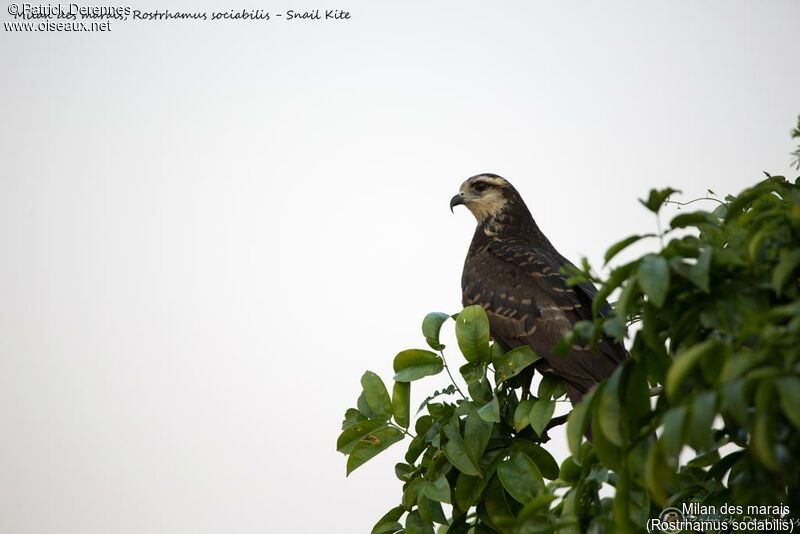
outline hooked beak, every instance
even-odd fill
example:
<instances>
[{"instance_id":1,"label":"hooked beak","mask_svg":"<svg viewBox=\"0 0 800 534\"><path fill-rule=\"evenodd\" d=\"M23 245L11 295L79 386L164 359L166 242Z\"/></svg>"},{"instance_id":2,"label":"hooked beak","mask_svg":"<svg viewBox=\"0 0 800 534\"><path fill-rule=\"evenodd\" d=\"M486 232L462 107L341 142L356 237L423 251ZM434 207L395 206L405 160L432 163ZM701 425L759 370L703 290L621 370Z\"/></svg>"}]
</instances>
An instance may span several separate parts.
<instances>
[{"instance_id":1,"label":"hooked beak","mask_svg":"<svg viewBox=\"0 0 800 534\"><path fill-rule=\"evenodd\" d=\"M460 193L454 196L453 196L450 202L450 206L451 212L452 213L455 206L459 205L463 205L465 203L464 194Z\"/></svg>"}]
</instances>

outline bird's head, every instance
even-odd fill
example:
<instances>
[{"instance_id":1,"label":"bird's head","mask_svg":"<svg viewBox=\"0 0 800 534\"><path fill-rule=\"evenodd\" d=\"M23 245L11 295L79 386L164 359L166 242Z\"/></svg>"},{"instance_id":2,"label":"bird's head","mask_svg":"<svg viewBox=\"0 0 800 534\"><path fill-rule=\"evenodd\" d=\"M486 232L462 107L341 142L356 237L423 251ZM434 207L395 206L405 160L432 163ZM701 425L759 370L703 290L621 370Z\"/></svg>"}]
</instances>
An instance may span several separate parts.
<instances>
[{"instance_id":1,"label":"bird's head","mask_svg":"<svg viewBox=\"0 0 800 534\"><path fill-rule=\"evenodd\" d=\"M465 205L475 217L480 225L490 218L495 217L506 209L511 204L521 203L520 196L514 187L505 179L497 175L489 173L485 173L469 177L461 186L459 192L451 199L450 204L451 212L456 205Z\"/></svg>"}]
</instances>

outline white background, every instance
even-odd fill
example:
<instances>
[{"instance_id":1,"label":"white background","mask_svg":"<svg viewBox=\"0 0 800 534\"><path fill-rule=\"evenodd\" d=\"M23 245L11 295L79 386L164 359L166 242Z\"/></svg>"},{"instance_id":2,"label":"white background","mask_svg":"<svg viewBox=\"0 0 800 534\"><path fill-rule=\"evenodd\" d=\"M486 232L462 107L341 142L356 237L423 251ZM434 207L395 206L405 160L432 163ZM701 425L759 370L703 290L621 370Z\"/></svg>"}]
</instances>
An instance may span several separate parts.
<instances>
[{"instance_id":1,"label":"white background","mask_svg":"<svg viewBox=\"0 0 800 534\"><path fill-rule=\"evenodd\" d=\"M791 175L789 131L800 112L799 2L351 2L340 3L204 4L139 4L133 8L186 10L343 8L353 13L347 23L279 22L112 22L111 33L0 33L0 534L327 532L360 533L400 499L400 485L391 472L402 444L345 478L345 458L334 450L342 414L359 393L359 376L367 368L391 379L391 360L400 349L424 346L418 323L431 310L454 312L460 308L460 271L474 222L465 209L451 216L447 204L463 179L479 172L497 172L516 184L541 227L566 257L600 262L605 247L628 234L655 230L655 219L635 201L653 187L676 186L689 200L711 189L724 196L760 179L762 170ZM551 449L563 457L561 435ZM414 384L415 400L429 390Z\"/></svg>"}]
</instances>

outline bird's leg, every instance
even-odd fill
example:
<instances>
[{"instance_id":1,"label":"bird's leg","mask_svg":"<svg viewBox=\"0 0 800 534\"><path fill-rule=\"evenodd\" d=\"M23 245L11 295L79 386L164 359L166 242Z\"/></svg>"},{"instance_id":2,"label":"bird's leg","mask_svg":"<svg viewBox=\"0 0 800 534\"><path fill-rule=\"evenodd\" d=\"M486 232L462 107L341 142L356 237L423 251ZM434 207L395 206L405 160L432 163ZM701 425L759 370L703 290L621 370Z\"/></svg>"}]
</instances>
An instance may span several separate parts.
<instances>
[{"instance_id":1,"label":"bird's leg","mask_svg":"<svg viewBox=\"0 0 800 534\"><path fill-rule=\"evenodd\" d=\"M522 390L520 396L520 401L527 400L530 395L530 390L534 374L535 374L532 368L529 373L528 371L523 372L522 381Z\"/></svg>"}]
</instances>

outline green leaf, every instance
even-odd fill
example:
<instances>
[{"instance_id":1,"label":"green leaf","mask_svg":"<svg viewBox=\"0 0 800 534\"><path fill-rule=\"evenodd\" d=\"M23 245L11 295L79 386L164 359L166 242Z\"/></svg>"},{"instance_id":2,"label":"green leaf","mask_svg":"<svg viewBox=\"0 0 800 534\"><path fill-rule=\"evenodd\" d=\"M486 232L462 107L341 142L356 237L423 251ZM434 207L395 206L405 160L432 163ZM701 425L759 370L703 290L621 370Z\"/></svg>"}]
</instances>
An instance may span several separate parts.
<instances>
[{"instance_id":1,"label":"green leaf","mask_svg":"<svg viewBox=\"0 0 800 534\"><path fill-rule=\"evenodd\" d=\"M367 402L372 412L376 418L387 420L392 416L392 402L388 392L381 378L371 371L366 371L361 379L361 383L365 396Z\"/></svg>"},{"instance_id":2,"label":"green leaf","mask_svg":"<svg viewBox=\"0 0 800 534\"><path fill-rule=\"evenodd\" d=\"M436 375L443 370L443 362L440 356L430 351L418 349L411 349L400 352L395 358L393 365L395 373L394 380L400 382L410 382L428 376Z\"/></svg>"},{"instance_id":3,"label":"green leaf","mask_svg":"<svg viewBox=\"0 0 800 534\"><path fill-rule=\"evenodd\" d=\"M712 391L706 391L696 396L692 403L689 417L688 430L688 437L689 444L699 452L707 451L711 449L713 445L712 425L716 412L716 394Z\"/></svg>"},{"instance_id":4,"label":"green leaf","mask_svg":"<svg viewBox=\"0 0 800 534\"><path fill-rule=\"evenodd\" d=\"M747 245L747 251L750 258L753 262L759 261L759 255L764 244L767 240L774 232L774 230L771 226L765 225L751 235Z\"/></svg>"},{"instance_id":5,"label":"green leaf","mask_svg":"<svg viewBox=\"0 0 800 534\"><path fill-rule=\"evenodd\" d=\"M347 461L347 476L356 469L395 443L402 440L404 435L399 429L392 427L386 427L377 430L366 436L353 446Z\"/></svg>"},{"instance_id":6,"label":"green leaf","mask_svg":"<svg viewBox=\"0 0 800 534\"><path fill-rule=\"evenodd\" d=\"M423 495L418 498L417 506L423 520L428 523L438 523L443 525L447 524L447 520L444 514L442 507L440 503Z\"/></svg>"},{"instance_id":7,"label":"green leaf","mask_svg":"<svg viewBox=\"0 0 800 534\"><path fill-rule=\"evenodd\" d=\"M560 468L559 478L564 481L573 484L580 479L582 470L580 465L576 461L575 457L570 456L563 461Z\"/></svg>"},{"instance_id":8,"label":"green leaf","mask_svg":"<svg viewBox=\"0 0 800 534\"><path fill-rule=\"evenodd\" d=\"M774 410L772 400L772 387L768 378L759 382L756 392L755 401L755 413L753 420L751 448L759 462L770 470L776 472L780 470L775 454L775 446L774 441L775 433Z\"/></svg>"},{"instance_id":9,"label":"green leaf","mask_svg":"<svg viewBox=\"0 0 800 534\"><path fill-rule=\"evenodd\" d=\"M640 201L646 208L655 213L658 213L665 200L672 194L680 191L670 188L660 190L652 189L649 194L647 201L641 200Z\"/></svg>"},{"instance_id":10,"label":"green leaf","mask_svg":"<svg viewBox=\"0 0 800 534\"><path fill-rule=\"evenodd\" d=\"M499 382L507 380L517 375L524 369L541 358L528 345L523 345L507 352L495 363L496 375Z\"/></svg>"},{"instance_id":11,"label":"green leaf","mask_svg":"<svg viewBox=\"0 0 800 534\"><path fill-rule=\"evenodd\" d=\"M724 364L720 374L720 382L729 382L738 378L751 369L756 366L763 363L764 357L758 353L754 354L748 350L745 352L734 353Z\"/></svg>"},{"instance_id":12,"label":"green leaf","mask_svg":"<svg viewBox=\"0 0 800 534\"><path fill-rule=\"evenodd\" d=\"M416 478L404 486L403 494L401 503L405 510L410 511L417 502L421 491L428 482L422 478Z\"/></svg>"},{"instance_id":13,"label":"green leaf","mask_svg":"<svg viewBox=\"0 0 800 534\"><path fill-rule=\"evenodd\" d=\"M581 528L577 518L578 514L578 505L576 497L577 493L577 488L573 488L565 493L559 519L557 526L557 534L581 534Z\"/></svg>"},{"instance_id":14,"label":"green leaf","mask_svg":"<svg viewBox=\"0 0 800 534\"><path fill-rule=\"evenodd\" d=\"M432 523L425 521L421 516L418 510L416 510L409 513L406 519L405 528L406 534L434 534L434 531Z\"/></svg>"},{"instance_id":15,"label":"green leaf","mask_svg":"<svg viewBox=\"0 0 800 534\"><path fill-rule=\"evenodd\" d=\"M480 468L481 466L482 476L469 476L462 473L458 474L453 494L455 499L454 506L463 511L465 511L479 502L481 496L489 481L495 479L494 475L496 470L497 466L504 457L504 452L498 450L485 454L481 461Z\"/></svg>"},{"instance_id":16,"label":"green leaf","mask_svg":"<svg viewBox=\"0 0 800 534\"><path fill-rule=\"evenodd\" d=\"M695 211L693 212L683 213L674 217L670 223L671 228L675 229L682 228L689 226L696 226L700 224L709 223L716 224L716 220L710 213L703 211Z\"/></svg>"},{"instance_id":17,"label":"green leaf","mask_svg":"<svg viewBox=\"0 0 800 534\"><path fill-rule=\"evenodd\" d=\"M480 362L489 363L491 358L491 351L489 343L490 335L488 318L484 309L478 305L474 305L465 308L456 316L456 335L459 347L467 360L472 363Z\"/></svg>"},{"instance_id":18,"label":"green leaf","mask_svg":"<svg viewBox=\"0 0 800 534\"><path fill-rule=\"evenodd\" d=\"M455 410L455 406L445 403L429 403L427 407L429 414L435 418L441 420L446 420L453 414Z\"/></svg>"},{"instance_id":19,"label":"green leaf","mask_svg":"<svg viewBox=\"0 0 800 534\"><path fill-rule=\"evenodd\" d=\"M517 405L514 415L514 426L516 431L519 432L529 425L530 419L530 413L535 401L532 399L526 399Z\"/></svg>"},{"instance_id":20,"label":"green leaf","mask_svg":"<svg viewBox=\"0 0 800 534\"><path fill-rule=\"evenodd\" d=\"M420 405L417 411L417 414L424 409L428 404L432 400L440 396L445 395L449 395L454 394L457 390L453 383L445 388L436 391L432 394L427 397Z\"/></svg>"},{"instance_id":21,"label":"green leaf","mask_svg":"<svg viewBox=\"0 0 800 534\"><path fill-rule=\"evenodd\" d=\"M648 296L655 306L662 308L669 288L670 276L669 266L666 259L657 255L651 254L644 257L637 271L637 279L640 287L644 293Z\"/></svg>"},{"instance_id":22,"label":"green leaf","mask_svg":"<svg viewBox=\"0 0 800 534\"><path fill-rule=\"evenodd\" d=\"M593 343L597 329L594 322L589 320L581 320L573 323L573 331L575 335L574 341L582 345Z\"/></svg>"},{"instance_id":23,"label":"green leaf","mask_svg":"<svg viewBox=\"0 0 800 534\"><path fill-rule=\"evenodd\" d=\"M395 466L395 474L398 479L405 482L409 482L412 477L411 475L416 471L415 467L405 463L396 463Z\"/></svg>"},{"instance_id":24,"label":"green leaf","mask_svg":"<svg viewBox=\"0 0 800 534\"><path fill-rule=\"evenodd\" d=\"M487 422L494 423L500 423L499 405L497 397L493 396L491 401L487 403L479 409L478 409L477 413L480 418Z\"/></svg>"},{"instance_id":25,"label":"green leaf","mask_svg":"<svg viewBox=\"0 0 800 534\"><path fill-rule=\"evenodd\" d=\"M614 531L629 533L645 531L639 526L646 524L649 516L649 501L645 506L644 514L637 513L637 509L643 505L637 503L641 501L643 492L636 492L627 471L622 471L618 476L616 482L616 493L611 507L614 518L615 518ZM636 497L640 497L637 501L633 501Z\"/></svg>"},{"instance_id":26,"label":"green leaf","mask_svg":"<svg viewBox=\"0 0 800 534\"><path fill-rule=\"evenodd\" d=\"M349 408L345 413L344 419L342 423L342 430L345 430L356 423L367 420L367 417L365 416L355 408Z\"/></svg>"},{"instance_id":27,"label":"green leaf","mask_svg":"<svg viewBox=\"0 0 800 534\"><path fill-rule=\"evenodd\" d=\"M636 434L638 429L648 421L651 415L650 388L648 382L646 366L644 362L632 359L624 363L623 376L620 383L618 398L621 404L621 412L622 424L621 428L627 435Z\"/></svg>"},{"instance_id":28,"label":"green leaf","mask_svg":"<svg viewBox=\"0 0 800 534\"><path fill-rule=\"evenodd\" d=\"M786 376L776 380L776 387L779 395L780 405L783 412L787 419L798 429L800 429L800 380L795 376Z\"/></svg>"},{"instance_id":29,"label":"green leaf","mask_svg":"<svg viewBox=\"0 0 800 534\"><path fill-rule=\"evenodd\" d=\"M523 504L527 503L541 493L545 493L546 491L542 477L535 463L526 455L518 452L511 455L510 459L505 461L501 462L497 469L497 473L502 485L505 489L514 499Z\"/></svg>"},{"instance_id":30,"label":"green leaf","mask_svg":"<svg viewBox=\"0 0 800 534\"><path fill-rule=\"evenodd\" d=\"M709 339L692 346L688 349L677 354L667 372L665 387L666 393L671 398L675 398L681 385L688 375L701 359L710 355L718 348L717 340Z\"/></svg>"},{"instance_id":31,"label":"green leaf","mask_svg":"<svg viewBox=\"0 0 800 534\"><path fill-rule=\"evenodd\" d=\"M461 510L466 510L477 503L484 488L487 480L474 476L468 476L463 473L459 473L457 480L454 494L456 503Z\"/></svg>"},{"instance_id":32,"label":"green leaf","mask_svg":"<svg viewBox=\"0 0 800 534\"><path fill-rule=\"evenodd\" d=\"M645 465L645 482L652 498L658 505L663 506L667 499L667 495L665 487L671 473L663 453L660 443L657 443L649 449Z\"/></svg>"},{"instance_id":33,"label":"green leaf","mask_svg":"<svg viewBox=\"0 0 800 534\"><path fill-rule=\"evenodd\" d=\"M357 400L357 410L366 418L373 418L374 416L366 398L365 391L364 393L363 389Z\"/></svg>"},{"instance_id":34,"label":"green leaf","mask_svg":"<svg viewBox=\"0 0 800 534\"><path fill-rule=\"evenodd\" d=\"M557 498L555 495L548 494L544 494L538 496L525 505L518 515L518 518L522 523L534 516L548 511L550 503Z\"/></svg>"},{"instance_id":35,"label":"green leaf","mask_svg":"<svg viewBox=\"0 0 800 534\"><path fill-rule=\"evenodd\" d=\"M753 201L762 194L761 190L757 186L743 190L737 197L725 197L729 202L727 211L726 222L733 221L742 215Z\"/></svg>"},{"instance_id":36,"label":"green leaf","mask_svg":"<svg viewBox=\"0 0 800 534\"><path fill-rule=\"evenodd\" d=\"M451 503L451 492L449 483L444 475L441 475L436 481L427 483L424 488L423 491L429 498L442 503Z\"/></svg>"},{"instance_id":37,"label":"green leaf","mask_svg":"<svg viewBox=\"0 0 800 534\"><path fill-rule=\"evenodd\" d=\"M711 449L710 451L700 454L696 456L686 464L689 467L707 467L716 464L720 459L719 449Z\"/></svg>"},{"instance_id":38,"label":"green leaf","mask_svg":"<svg viewBox=\"0 0 800 534\"><path fill-rule=\"evenodd\" d=\"M604 435L615 445L622 446L624 442L621 427L621 413L622 409L619 400L619 390L622 373L622 368L618 367L614 372L607 382L606 386L601 393L599 397L597 410L599 418L599 423Z\"/></svg>"},{"instance_id":39,"label":"green leaf","mask_svg":"<svg viewBox=\"0 0 800 534\"><path fill-rule=\"evenodd\" d=\"M520 438L516 438L512 445L512 449L523 453L533 460L542 476L553 481L559 477L559 466L551 454L544 448L529 440Z\"/></svg>"},{"instance_id":40,"label":"green leaf","mask_svg":"<svg viewBox=\"0 0 800 534\"><path fill-rule=\"evenodd\" d=\"M490 403L494 394L488 378L481 376L478 381L468 383L468 392L474 403L480 405Z\"/></svg>"},{"instance_id":41,"label":"green leaf","mask_svg":"<svg viewBox=\"0 0 800 534\"><path fill-rule=\"evenodd\" d=\"M471 412L466 418L464 435L464 439L471 457L477 465L479 464L493 431L494 426L493 422L487 421L476 412Z\"/></svg>"},{"instance_id":42,"label":"green leaf","mask_svg":"<svg viewBox=\"0 0 800 534\"><path fill-rule=\"evenodd\" d=\"M374 419L372 420L366 420L353 424L342 432L337 440L337 451L347 454L351 452L354 446L365 437L374 431L378 429L386 426L386 421Z\"/></svg>"},{"instance_id":43,"label":"green leaf","mask_svg":"<svg viewBox=\"0 0 800 534\"><path fill-rule=\"evenodd\" d=\"M744 380L737 380L724 384L721 389L721 406L720 408L724 415L731 418L741 426L746 426L747 418L747 402L745 399L744 384Z\"/></svg>"},{"instance_id":44,"label":"green leaf","mask_svg":"<svg viewBox=\"0 0 800 534\"><path fill-rule=\"evenodd\" d=\"M679 455L684 443L684 433L686 417L686 408L682 406L670 409L666 412L662 419L664 427L661 438L664 454L668 463L673 466L677 466Z\"/></svg>"},{"instance_id":45,"label":"green leaf","mask_svg":"<svg viewBox=\"0 0 800 534\"><path fill-rule=\"evenodd\" d=\"M593 481L597 482L602 483L608 482L609 478L609 473L608 469L603 466L598 464L594 464L591 469L589 475L585 477L587 481Z\"/></svg>"},{"instance_id":46,"label":"green leaf","mask_svg":"<svg viewBox=\"0 0 800 534\"><path fill-rule=\"evenodd\" d=\"M575 457L579 454L581 439L589 424L590 418L590 408L595 397L598 391L602 391L606 384L601 384L581 399L573 408L568 417L567 424L567 438L570 451Z\"/></svg>"},{"instance_id":47,"label":"green leaf","mask_svg":"<svg viewBox=\"0 0 800 534\"><path fill-rule=\"evenodd\" d=\"M619 469L622 462L623 456L625 451L611 442L603 431L599 421L600 413L596 408L592 415L592 443L598 458L603 465L615 471Z\"/></svg>"},{"instance_id":48,"label":"green leaf","mask_svg":"<svg viewBox=\"0 0 800 534\"><path fill-rule=\"evenodd\" d=\"M398 522L405 511L402 506L398 506L392 509L379 520L372 529L371 534L392 534L403 528Z\"/></svg>"},{"instance_id":49,"label":"green leaf","mask_svg":"<svg viewBox=\"0 0 800 534\"><path fill-rule=\"evenodd\" d=\"M709 278L709 270L712 254L712 247L705 247L700 254L695 264L689 269L688 276L689 280L702 290L707 293L710 291Z\"/></svg>"},{"instance_id":50,"label":"green leaf","mask_svg":"<svg viewBox=\"0 0 800 534\"><path fill-rule=\"evenodd\" d=\"M452 465L461 472L465 474L474 476L479 475L479 468L477 463L473 458L467 445L459 430L459 422L457 417L453 416L451 422L444 426L443 430L448 440L443 449L445 456Z\"/></svg>"},{"instance_id":51,"label":"green leaf","mask_svg":"<svg viewBox=\"0 0 800 534\"><path fill-rule=\"evenodd\" d=\"M472 363L467 363L459 368L460 373L468 385L481 381L485 376L485 367L479 363L474 364Z\"/></svg>"},{"instance_id":52,"label":"green leaf","mask_svg":"<svg viewBox=\"0 0 800 534\"><path fill-rule=\"evenodd\" d=\"M531 426L538 435L541 435L549 422L555 410L555 401L550 400L538 399L534 404L529 417Z\"/></svg>"},{"instance_id":53,"label":"green leaf","mask_svg":"<svg viewBox=\"0 0 800 534\"><path fill-rule=\"evenodd\" d=\"M621 342L626 336L627 331L626 326L621 317L624 317L622 308L620 308L617 315L603 321L603 332L610 338L617 340ZM623 290L622 296L627 296L634 292L631 291L626 291L624 290L636 285L628 283Z\"/></svg>"},{"instance_id":54,"label":"green leaf","mask_svg":"<svg viewBox=\"0 0 800 534\"><path fill-rule=\"evenodd\" d=\"M624 283L632 272L639 264L641 260L635 260L612 270L606 282L601 285L592 300L592 312L594 316L599 315L606 304L606 300L613 291Z\"/></svg>"},{"instance_id":55,"label":"green leaf","mask_svg":"<svg viewBox=\"0 0 800 534\"><path fill-rule=\"evenodd\" d=\"M514 515L513 511L510 507L508 498L499 479L499 475L491 478L484 491L482 503L485 511L485 516L483 516L490 527L498 532L508 532L508 526L514 522ZM486 534L487 530L483 530L480 534Z\"/></svg>"},{"instance_id":56,"label":"green leaf","mask_svg":"<svg viewBox=\"0 0 800 534\"><path fill-rule=\"evenodd\" d=\"M655 234L646 234L642 235L632 235L616 243L608 248L604 256L604 264L606 264L615 256L620 252L632 244L644 238L651 237L655 237Z\"/></svg>"},{"instance_id":57,"label":"green leaf","mask_svg":"<svg viewBox=\"0 0 800 534\"><path fill-rule=\"evenodd\" d=\"M448 320L451 317L447 314L439 312L432 312L425 317L422 324L422 332L429 346L434 350L440 351L444 349L445 345L441 344L439 339L441 328L444 322Z\"/></svg>"},{"instance_id":58,"label":"green leaf","mask_svg":"<svg viewBox=\"0 0 800 534\"><path fill-rule=\"evenodd\" d=\"M772 282L773 289L779 296L782 292L783 288L792 275L800 264L800 249L782 251L779 262L773 271Z\"/></svg>"},{"instance_id":59,"label":"green leaf","mask_svg":"<svg viewBox=\"0 0 800 534\"><path fill-rule=\"evenodd\" d=\"M537 394L538 398L547 400L551 398L556 399L567 393L562 379L550 373L544 372L538 387Z\"/></svg>"},{"instance_id":60,"label":"green leaf","mask_svg":"<svg viewBox=\"0 0 800 534\"><path fill-rule=\"evenodd\" d=\"M715 479L721 482L726 473L739 461L746 451L744 450L738 450L722 458L708 470L708 475L710 479Z\"/></svg>"},{"instance_id":61,"label":"green leaf","mask_svg":"<svg viewBox=\"0 0 800 534\"><path fill-rule=\"evenodd\" d=\"M379 524L375 526L371 532L371 534L395 534L402 531L403 527L399 522L385 522Z\"/></svg>"},{"instance_id":62,"label":"green leaf","mask_svg":"<svg viewBox=\"0 0 800 534\"><path fill-rule=\"evenodd\" d=\"M505 351L499 343L495 342L491 344L491 362L496 366L497 364L505 353Z\"/></svg>"},{"instance_id":63,"label":"green leaf","mask_svg":"<svg viewBox=\"0 0 800 534\"><path fill-rule=\"evenodd\" d=\"M434 424L434 417L427 415L423 415L416 420L415 425L416 436L412 439L404 456L406 462L413 465L427 447L434 434L438 434L439 427L438 423Z\"/></svg>"},{"instance_id":64,"label":"green leaf","mask_svg":"<svg viewBox=\"0 0 800 534\"><path fill-rule=\"evenodd\" d=\"M406 382L395 382L394 384L392 396L392 407L395 420L400 427L408 428L410 421L410 383Z\"/></svg>"}]
</instances>

